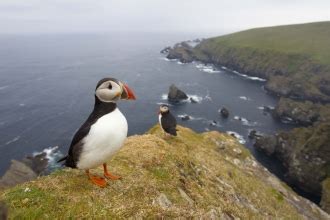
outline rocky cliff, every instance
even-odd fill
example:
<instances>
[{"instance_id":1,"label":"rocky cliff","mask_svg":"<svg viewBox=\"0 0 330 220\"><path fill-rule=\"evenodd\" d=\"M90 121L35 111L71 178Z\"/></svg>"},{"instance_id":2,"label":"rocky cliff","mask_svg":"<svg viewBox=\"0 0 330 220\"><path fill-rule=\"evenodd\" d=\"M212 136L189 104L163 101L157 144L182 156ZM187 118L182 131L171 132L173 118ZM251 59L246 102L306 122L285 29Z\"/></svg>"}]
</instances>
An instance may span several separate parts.
<instances>
[{"instance_id":1,"label":"rocky cliff","mask_svg":"<svg viewBox=\"0 0 330 220\"><path fill-rule=\"evenodd\" d=\"M206 39L193 48L183 43L177 44L168 51L170 55L178 59L184 57L183 61L196 60L205 63L209 63L219 66L223 66L250 76L255 76L267 79L265 89L271 93L281 97L273 113L274 117L279 119L286 123L294 123L301 126L307 126L287 133L281 132L274 135L259 138L256 144L257 148L271 155L275 155L284 165L287 170L287 180L306 192L321 196L322 192L322 183L330 174L330 168L329 143L326 136L330 134L330 81L330 22L320 22L305 24L253 29L223 36ZM184 52L182 56L173 56L173 55ZM323 188L323 192L328 190Z\"/></svg>"},{"instance_id":2,"label":"rocky cliff","mask_svg":"<svg viewBox=\"0 0 330 220\"><path fill-rule=\"evenodd\" d=\"M312 203L298 195L259 164L248 151L231 136L223 133L209 132L198 134L187 128L179 127L178 138L164 138L159 126L155 126L147 134L129 137L124 146L109 162L109 167L114 173L122 175L124 179L117 181L109 181L108 186L102 189L91 184L87 179L83 171L68 169L59 170L54 173L0 192L0 200L4 200L9 208L9 218L43 219L48 218L52 219L79 218L137 218L146 217L155 218L194 217L206 219L245 219L268 218L307 219L329 219L329 215ZM93 171L101 174L102 169Z\"/></svg>"}]
</instances>

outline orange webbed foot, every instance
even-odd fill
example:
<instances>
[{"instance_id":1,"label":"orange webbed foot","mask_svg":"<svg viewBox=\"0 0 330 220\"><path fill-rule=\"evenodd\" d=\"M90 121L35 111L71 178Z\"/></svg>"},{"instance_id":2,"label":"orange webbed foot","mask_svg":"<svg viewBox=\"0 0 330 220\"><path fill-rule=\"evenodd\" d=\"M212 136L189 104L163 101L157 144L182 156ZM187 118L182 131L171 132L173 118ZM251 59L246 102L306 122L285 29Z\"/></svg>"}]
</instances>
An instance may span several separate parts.
<instances>
[{"instance_id":1,"label":"orange webbed foot","mask_svg":"<svg viewBox=\"0 0 330 220\"><path fill-rule=\"evenodd\" d=\"M102 188L106 186L107 184L105 179L101 177L93 175L90 174L88 170L86 170L86 174L87 174L91 182L96 185Z\"/></svg>"}]
</instances>

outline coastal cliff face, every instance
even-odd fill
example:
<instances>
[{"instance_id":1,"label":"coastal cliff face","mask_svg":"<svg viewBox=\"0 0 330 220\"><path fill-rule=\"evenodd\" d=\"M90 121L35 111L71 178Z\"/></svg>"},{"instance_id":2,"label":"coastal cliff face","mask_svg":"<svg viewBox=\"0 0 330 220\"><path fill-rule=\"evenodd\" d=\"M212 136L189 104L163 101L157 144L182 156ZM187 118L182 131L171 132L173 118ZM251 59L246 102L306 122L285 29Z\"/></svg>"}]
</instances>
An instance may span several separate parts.
<instances>
[{"instance_id":1,"label":"coastal cliff face","mask_svg":"<svg viewBox=\"0 0 330 220\"><path fill-rule=\"evenodd\" d=\"M306 128L296 128L288 132L280 132L275 135L265 136L257 139L255 145L256 148L265 152L269 155L273 155L280 159L285 167L287 167L287 176L290 183L298 187L298 186L305 191L321 196L322 190L322 181L329 177L330 165L330 123L319 123L319 124Z\"/></svg>"},{"instance_id":2,"label":"coastal cliff face","mask_svg":"<svg viewBox=\"0 0 330 220\"><path fill-rule=\"evenodd\" d=\"M194 48L181 43L168 50L170 55L182 51L187 51L185 60L194 60L226 67L244 74L263 78L267 80L265 88L270 93L281 97L274 111L272 111L274 117L286 123L293 123L304 127L288 132L280 132L276 134L257 138L255 147L267 154L276 156L283 164L287 170L286 177L288 181L304 191L319 196L323 195L328 189L322 189L322 183L330 174L329 136L330 136L330 28L330 22L321 22L306 24L254 29L204 40ZM187 59L187 55L192 56ZM175 58L180 59L180 55Z\"/></svg>"},{"instance_id":3,"label":"coastal cliff face","mask_svg":"<svg viewBox=\"0 0 330 220\"><path fill-rule=\"evenodd\" d=\"M319 23L268 28L255 29L218 37L206 39L193 48L186 43L177 44L169 50L168 59L178 59L182 62L190 62L194 60L226 67L251 76L255 76L267 79L266 89L271 92L278 95L303 100L309 100L315 102L330 102L330 22Z\"/></svg>"},{"instance_id":4,"label":"coastal cliff face","mask_svg":"<svg viewBox=\"0 0 330 220\"><path fill-rule=\"evenodd\" d=\"M209 132L198 134L187 128L179 127L178 138L164 138L159 126L155 126L146 134L129 137L124 146L113 158L109 163L110 170L123 176L122 180L109 182L107 188L101 189L89 183L83 171L68 169L59 170L54 173L0 192L0 199L8 205L10 218L94 218L139 218L144 217L157 218L194 217L206 219L242 219L265 218L312 219L329 219L329 215L312 203L298 195L259 164L247 150L236 139L229 135L217 132ZM94 171L101 174L102 170L98 169Z\"/></svg>"}]
</instances>

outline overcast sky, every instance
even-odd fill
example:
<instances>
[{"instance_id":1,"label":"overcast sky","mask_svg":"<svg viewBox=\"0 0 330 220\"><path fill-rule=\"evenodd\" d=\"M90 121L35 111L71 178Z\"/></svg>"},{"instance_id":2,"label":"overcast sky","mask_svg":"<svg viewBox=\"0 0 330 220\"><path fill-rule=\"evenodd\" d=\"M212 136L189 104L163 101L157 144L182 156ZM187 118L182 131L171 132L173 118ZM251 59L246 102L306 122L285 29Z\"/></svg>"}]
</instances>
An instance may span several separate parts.
<instances>
[{"instance_id":1,"label":"overcast sky","mask_svg":"<svg viewBox=\"0 0 330 220\"><path fill-rule=\"evenodd\" d=\"M254 27L307 22L330 20L330 0L0 0L0 33L42 33L65 32L92 32L127 31L161 31L170 32L175 31L188 32L230 32Z\"/></svg>"}]
</instances>

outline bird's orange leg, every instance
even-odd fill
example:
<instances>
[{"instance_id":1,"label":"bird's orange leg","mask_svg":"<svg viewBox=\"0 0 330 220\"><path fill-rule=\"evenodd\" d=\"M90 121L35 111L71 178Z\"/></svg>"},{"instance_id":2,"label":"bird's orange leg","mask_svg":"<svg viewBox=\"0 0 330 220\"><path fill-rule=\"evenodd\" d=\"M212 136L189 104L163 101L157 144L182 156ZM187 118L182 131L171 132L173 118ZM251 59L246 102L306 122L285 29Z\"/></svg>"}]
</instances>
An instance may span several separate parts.
<instances>
[{"instance_id":1,"label":"bird's orange leg","mask_svg":"<svg viewBox=\"0 0 330 220\"><path fill-rule=\"evenodd\" d=\"M121 179L121 176L117 176L112 174L109 172L108 172L107 168L107 164L105 163L103 164L104 172L104 176L108 179L112 180L116 180Z\"/></svg>"},{"instance_id":2,"label":"bird's orange leg","mask_svg":"<svg viewBox=\"0 0 330 220\"><path fill-rule=\"evenodd\" d=\"M93 183L98 186L101 187L105 187L107 183L106 182L104 178L93 175L90 174L89 170L86 170L86 173L89 178L92 182Z\"/></svg>"}]
</instances>

